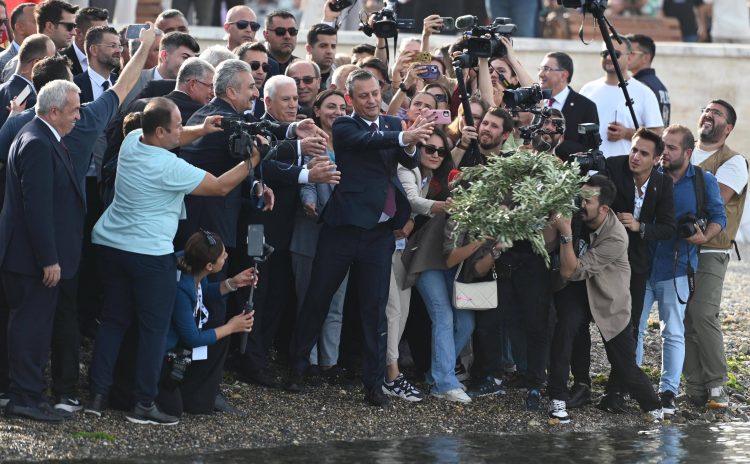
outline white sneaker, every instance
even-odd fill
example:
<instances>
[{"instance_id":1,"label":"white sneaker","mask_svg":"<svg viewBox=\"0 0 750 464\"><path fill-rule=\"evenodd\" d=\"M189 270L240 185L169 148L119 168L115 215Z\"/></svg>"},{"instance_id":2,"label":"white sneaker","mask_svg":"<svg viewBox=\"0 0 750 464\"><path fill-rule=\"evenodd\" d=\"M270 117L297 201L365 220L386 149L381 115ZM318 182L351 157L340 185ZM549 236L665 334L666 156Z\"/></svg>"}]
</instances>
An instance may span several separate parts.
<instances>
[{"instance_id":1,"label":"white sneaker","mask_svg":"<svg viewBox=\"0 0 750 464\"><path fill-rule=\"evenodd\" d=\"M566 402L562 400L558 400L552 399L549 404L548 413L550 419L557 419L562 424L566 424L570 422L570 417L567 412L566 407Z\"/></svg>"},{"instance_id":2,"label":"white sneaker","mask_svg":"<svg viewBox=\"0 0 750 464\"><path fill-rule=\"evenodd\" d=\"M439 394L434 392L429 393L434 397L451 401L463 403L469 403L473 400L460 388L456 388L451 390L450 390L443 394Z\"/></svg>"},{"instance_id":3,"label":"white sneaker","mask_svg":"<svg viewBox=\"0 0 750 464\"><path fill-rule=\"evenodd\" d=\"M646 413L646 417L653 422L657 423L663 421L664 416L662 408L657 408Z\"/></svg>"}]
</instances>

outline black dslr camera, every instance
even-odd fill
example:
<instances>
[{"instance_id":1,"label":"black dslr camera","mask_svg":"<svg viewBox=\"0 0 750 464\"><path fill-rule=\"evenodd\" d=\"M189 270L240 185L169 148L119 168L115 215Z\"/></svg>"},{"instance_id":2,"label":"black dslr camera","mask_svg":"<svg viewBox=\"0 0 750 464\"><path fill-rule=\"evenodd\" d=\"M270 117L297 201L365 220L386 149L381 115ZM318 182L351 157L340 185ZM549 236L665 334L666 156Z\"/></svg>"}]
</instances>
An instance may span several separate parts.
<instances>
[{"instance_id":1,"label":"black dslr camera","mask_svg":"<svg viewBox=\"0 0 750 464\"><path fill-rule=\"evenodd\" d=\"M375 23L370 27L369 19L363 20L360 26L360 30L370 37L374 34L376 37L386 39L396 37L399 31L416 31L416 21L413 19L397 19L394 10L386 6L382 10L372 13L372 17Z\"/></svg>"},{"instance_id":2,"label":"black dslr camera","mask_svg":"<svg viewBox=\"0 0 750 464\"><path fill-rule=\"evenodd\" d=\"M169 376L172 381L179 383L183 381L186 372L192 361L192 354L191 350L181 349L182 350L170 351L167 354L167 360L172 366L169 372Z\"/></svg>"},{"instance_id":3,"label":"black dslr camera","mask_svg":"<svg viewBox=\"0 0 750 464\"><path fill-rule=\"evenodd\" d=\"M678 219L677 229L678 237L683 239L688 238L696 234L698 230L695 226L699 227L702 232L705 232L706 228L706 223L705 219L700 219L692 214L687 214Z\"/></svg>"},{"instance_id":4,"label":"black dslr camera","mask_svg":"<svg viewBox=\"0 0 750 464\"><path fill-rule=\"evenodd\" d=\"M584 135L584 144L590 149L585 152L570 155L569 161L576 161L579 165L581 173L585 173L589 171L607 171L605 155L598 149L601 143L601 138L599 134L599 128L598 124L592 123L584 123L578 125L578 133Z\"/></svg>"},{"instance_id":5,"label":"black dslr camera","mask_svg":"<svg viewBox=\"0 0 750 464\"><path fill-rule=\"evenodd\" d=\"M254 138L259 135L266 135L271 136L271 130L277 129L279 125L273 122L265 120L260 122L248 122L240 118L232 118L224 117L221 122L221 126L224 131L230 134L229 141L230 147L230 154L235 158L242 160L246 160L252 156L253 146L259 149L262 159L267 154L270 148L268 145L257 145Z\"/></svg>"},{"instance_id":6,"label":"black dslr camera","mask_svg":"<svg viewBox=\"0 0 750 464\"><path fill-rule=\"evenodd\" d=\"M552 94L552 89L542 89L539 84L534 84L529 87L523 87L516 89L512 89L504 90L503 95L503 101L507 107L522 111L526 110L527 111L537 106L540 101L551 98Z\"/></svg>"},{"instance_id":7,"label":"black dslr camera","mask_svg":"<svg viewBox=\"0 0 750 464\"><path fill-rule=\"evenodd\" d=\"M508 54L506 48L499 39L500 35L509 38L517 29L516 25L512 24L510 18L505 18L501 17L495 18L492 24L488 26L479 26L477 17L467 15L456 19L455 25L457 29L467 30L472 29L468 33L468 54L473 58L479 58L502 57Z\"/></svg>"}]
</instances>

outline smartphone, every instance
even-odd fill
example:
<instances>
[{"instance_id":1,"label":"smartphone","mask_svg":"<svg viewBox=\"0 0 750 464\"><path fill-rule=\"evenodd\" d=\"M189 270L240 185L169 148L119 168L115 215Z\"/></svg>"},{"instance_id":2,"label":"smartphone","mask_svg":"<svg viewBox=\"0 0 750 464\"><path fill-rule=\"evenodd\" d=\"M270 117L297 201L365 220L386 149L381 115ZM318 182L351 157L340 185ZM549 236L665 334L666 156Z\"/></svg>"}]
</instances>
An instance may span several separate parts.
<instances>
[{"instance_id":1,"label":"smartphone","mask_svg":"<svg viewBox=\"0 0 750 464\"><path fill-rule=\"evenodd\" d=\"M27 85L16 97L16 101L15 99L17 105L22 105L26 100L31 93L31 87Z\"/></svg>"},{"instance_id":2,"label":"smartphone","mask_svg":"<svg viewBox=\"0 0 750 464\"><path fill-rule=\"evenodd\" d=\"M147 24L132 24L127 27L126 34L126 39L131 39L138 40L140 36L140 31L149 27Z\"/></svg>"},{"instance_id":3,"label":"smartphone","mask_svg":"<svg viewBox=\"0 0 750 464\"><path fill-rule=\"evenodd\" d=\"M441 21L442 19L443 25L440 32L443 33L454 33L456 30L455 23L455 19L451 17L440 17Z\"/></svg>"},{"instance_id":4,"label":"smartphone","mask_svg":"<svg viewBox=\"0 0 750 464\"><path fill-rule=\"evenodd\" d=\"M247 231L247 255L250 257L260 257L264 256L264 245L265 241L263 224L249 224Z\"/></svg>"},{"instance_id":5,"label":"smartphone","mask_svg":"<svg viewBox=\"0 0 750 464\"><path fill-rule=\"evenodd\" d=\"M430 110L429 113L434 116L436 116L435 123L440 125L445 124L450 124L452 121L451 114L450 110L443 110L437 109L435 110Z\"/></svg>"},{"instance_id":6,"label":"smartphone","mask_svg":"<svg viewBox=\"0 0 750 464\"><path fill-rule=\"evenodd\" d=\"M434 80L438 78L440 74L438 66L429 64L430 65L421 65L417 67L418 71L418 75L421 79L426 80Z\"/></svg>"},{"instance_id":7,"label":"smartphone","mask_svg":"<svg viewBox=\"0 0 750 464\"><path fill-rule=\"evenodd\" d=\"M419 52L415 54L413 59L413 63L417 63L425 65L431 64L432 56L430 52Z\"/></svg>"}]
</instances>

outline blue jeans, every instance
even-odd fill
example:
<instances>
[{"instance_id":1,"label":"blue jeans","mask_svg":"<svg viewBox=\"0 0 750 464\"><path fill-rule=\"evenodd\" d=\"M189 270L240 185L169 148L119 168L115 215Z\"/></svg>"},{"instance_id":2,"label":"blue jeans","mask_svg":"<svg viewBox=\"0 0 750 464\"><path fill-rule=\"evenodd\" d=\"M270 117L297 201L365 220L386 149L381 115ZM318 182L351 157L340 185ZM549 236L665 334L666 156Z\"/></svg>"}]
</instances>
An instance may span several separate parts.
<instances>
[{"instance_id":1,"label":"blue jeans","mask_svg":"<svg viewBox=\"0 0 750 464\"><path fill-rule=\"evenodd\" d=\"M678 392L685 354L685 333L684 322L686 305L679 302L672 279L656 282L649 279L646 288L643 312L641 316L638 333L638 342L636 352L636 363L641 366L643 355L643 340L650 311L654 302L658 302L658 306L662 343L662 365L659 392L670 391L677 394ZM677 291L683 300L687 299L689 293L687 276L681 276L676 278Z\"/></svg>"},{"instance_id":2,"label":"blue jeans","mask_svg":"<svg viewBox=\"0 0 750 464\"><path fill-rule=\"evenodd\" d=\"M498 17L508 17L512 19L512 23L517 26L517 32L513 34L516 37L535 37L539 16L538 1L503 0L485 0L486 9L491 19Z\"/></svg>"},{"instance_id":3,"label":"blue jeans","mask_svg":"<svg viewBox=\"0 0 750 464\"><path fill-rule=\"evenodd\" d=\"M427 376L427 382L433 385L433 392L443 394L450 390L462 387L455 375L455 364L457 356L469 340L474 328L474 311L455 309L452 304L452 297L453 281L456 271L456 267L445 270L430 270L422 272L416 281L416 286L422 297L432 322L432 343L431 366Z\"/></svg>"}]
</instances>

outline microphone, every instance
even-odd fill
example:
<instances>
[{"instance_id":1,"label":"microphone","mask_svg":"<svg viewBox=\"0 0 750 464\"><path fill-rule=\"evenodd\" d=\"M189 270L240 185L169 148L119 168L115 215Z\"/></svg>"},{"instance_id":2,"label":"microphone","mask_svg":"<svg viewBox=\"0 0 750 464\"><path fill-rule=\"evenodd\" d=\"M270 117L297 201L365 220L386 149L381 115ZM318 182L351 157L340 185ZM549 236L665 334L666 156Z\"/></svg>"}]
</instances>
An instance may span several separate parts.
<instances>
[{"instance_id":1,"label":"microphone","mask_svg":"<svg viewBox=\"0 0 750 464\"><path fill-rule=\"evenodd\" d=\"M463 16L457 17L455 21L455 25L456 29L461 30L467 30L473 27L478 21L477 17L472 15L465 15Z\"/></svg>"}]
</instances>

